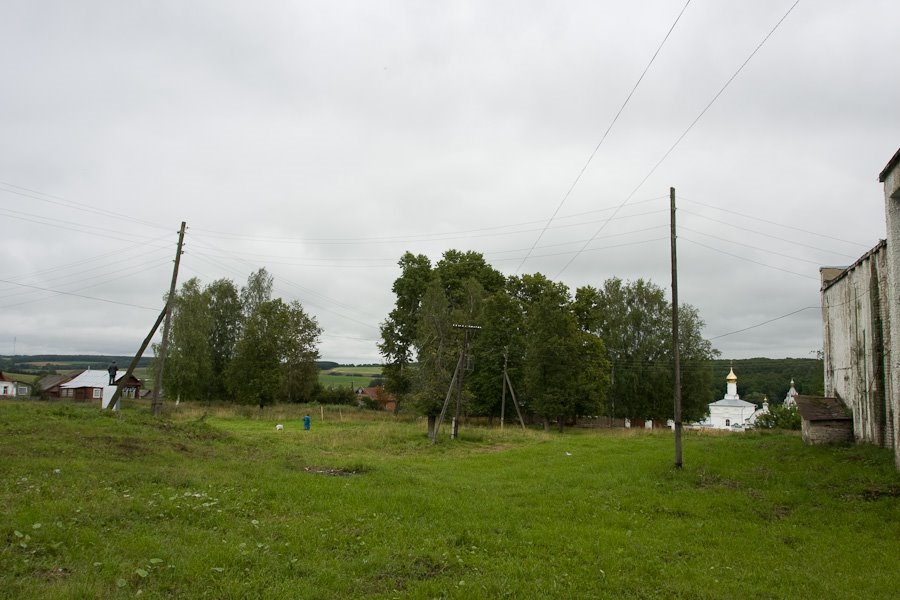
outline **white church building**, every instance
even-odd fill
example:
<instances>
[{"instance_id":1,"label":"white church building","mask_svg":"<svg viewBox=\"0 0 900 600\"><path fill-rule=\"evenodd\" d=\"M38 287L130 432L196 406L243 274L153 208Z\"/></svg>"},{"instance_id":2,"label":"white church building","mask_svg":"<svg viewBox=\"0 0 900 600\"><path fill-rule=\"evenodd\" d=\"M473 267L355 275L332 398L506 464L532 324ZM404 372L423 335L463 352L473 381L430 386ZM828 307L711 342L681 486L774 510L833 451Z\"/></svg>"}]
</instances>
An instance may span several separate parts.
<instances>
[{"instance_id":1,"label":"white church building","mask_svg":"<svg viewBox=\"0 0 900 600\"><path fill-rule=\"evenodd\" d=\"M763 402L763 409L757 409L755 404L740 399L737 390L737 377L731 367L726 379L726 393L723 399L709 404L709 415L705 422L699 424L704 427L716 429L741 431L754 425L757 417L761 414L768 412L768 401Z\"/></svg>"}]
</instances>

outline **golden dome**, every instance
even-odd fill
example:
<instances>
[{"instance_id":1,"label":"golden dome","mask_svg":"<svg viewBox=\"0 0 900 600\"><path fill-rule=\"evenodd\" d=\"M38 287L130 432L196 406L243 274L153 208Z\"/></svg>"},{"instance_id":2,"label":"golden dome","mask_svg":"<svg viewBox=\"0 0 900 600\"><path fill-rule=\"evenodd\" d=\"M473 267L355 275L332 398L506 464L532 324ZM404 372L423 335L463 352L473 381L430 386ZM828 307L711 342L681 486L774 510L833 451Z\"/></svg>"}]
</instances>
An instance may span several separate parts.
<instances>
[{"instance_id":1,"label":"golden dome","mask_svg":"<svg viewBox=\"0 0 900 600\"><path fill-rule=\"evenodd\" d=\"M726 377L726 381L729 382L736 382L737 378L733 371L733 368L730 368L730 370L728 376Z\"/></svg>"}]
</instances>

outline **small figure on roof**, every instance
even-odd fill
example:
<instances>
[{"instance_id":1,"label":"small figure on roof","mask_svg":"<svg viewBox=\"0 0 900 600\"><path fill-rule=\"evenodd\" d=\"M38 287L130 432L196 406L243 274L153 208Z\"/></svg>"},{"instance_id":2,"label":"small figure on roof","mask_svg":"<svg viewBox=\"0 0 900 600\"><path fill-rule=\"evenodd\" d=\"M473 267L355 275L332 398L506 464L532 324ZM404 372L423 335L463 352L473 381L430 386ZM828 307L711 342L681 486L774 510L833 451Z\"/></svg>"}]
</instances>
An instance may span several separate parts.
<instances>
[{"instance_id":1,"label":"small figure on roof","mask_svg":"<svg viewBox=\"0 0 900 600\"><path fill-rule=\"evenodd\" d=\"M109 366L107 370L109 374L109 385L114 385L115 383L117 371L117 365L114 360Z\"/></svg>"}]
</instances>

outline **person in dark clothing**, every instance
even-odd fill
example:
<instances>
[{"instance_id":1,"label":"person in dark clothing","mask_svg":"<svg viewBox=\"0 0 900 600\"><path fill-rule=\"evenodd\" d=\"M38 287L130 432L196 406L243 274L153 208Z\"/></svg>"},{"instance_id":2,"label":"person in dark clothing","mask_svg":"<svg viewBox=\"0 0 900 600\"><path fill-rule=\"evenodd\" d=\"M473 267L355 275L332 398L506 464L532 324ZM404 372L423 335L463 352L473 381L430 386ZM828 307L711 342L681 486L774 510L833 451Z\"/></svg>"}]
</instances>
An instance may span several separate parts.
<instances>
[{"instance_id":1,"label":"person in dark clothing","mask_svg":"<svg viewBox=\"0 0 900 600\"><path fill-rule=\"evenodd\" d=\"M115 383L117 371L117 365L115 361L109 365L108 369L109 377L109 385L114 385Z\"/></svg>"}]
</instances>

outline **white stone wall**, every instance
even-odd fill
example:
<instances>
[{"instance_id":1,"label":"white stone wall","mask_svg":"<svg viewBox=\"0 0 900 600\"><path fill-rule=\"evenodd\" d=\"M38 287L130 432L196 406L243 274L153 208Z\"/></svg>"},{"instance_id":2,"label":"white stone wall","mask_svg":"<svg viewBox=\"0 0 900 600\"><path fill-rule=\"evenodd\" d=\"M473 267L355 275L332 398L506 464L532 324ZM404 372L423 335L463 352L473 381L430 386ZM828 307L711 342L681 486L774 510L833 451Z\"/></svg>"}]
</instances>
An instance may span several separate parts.
<instances>
[{"instance_id":1,"label":"white stone wall","mask_svg":"<svg viewBox=\"0 0 900 600\"><path fill-rule=\"evenodd\" d=\"M883 174L887 235L888 263L891 301L888 305L889 322L894 325L885 340L890 358L891 374L891 388L894 392L887 397L892 410L893 420L891 430L893 435L892 443L894 449L896 466L900 469L900 406L900 335L900 165L896 165L888 172ZM897 350L891 357L891 348Z\"/></svg>"},{"instance_id":2,"label":"white stone wall","mask_svg":"<svg viewBox=\"0 0 900 600\"><path fill-rule=\"evenodd\" d=\"M882 445L893 439L893 414L889 400L891 396L890 359L885 348L889 338L887 249L885 244L880 243L831 284L822 290L825 364L825 396L840 398L852 411L854 434L857 440Z\"/></svg>"}]
</instances>

